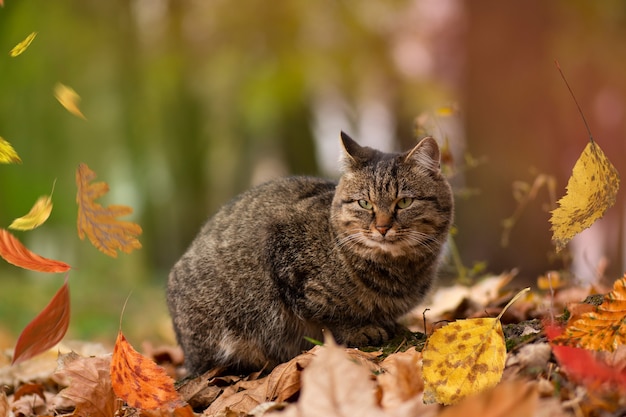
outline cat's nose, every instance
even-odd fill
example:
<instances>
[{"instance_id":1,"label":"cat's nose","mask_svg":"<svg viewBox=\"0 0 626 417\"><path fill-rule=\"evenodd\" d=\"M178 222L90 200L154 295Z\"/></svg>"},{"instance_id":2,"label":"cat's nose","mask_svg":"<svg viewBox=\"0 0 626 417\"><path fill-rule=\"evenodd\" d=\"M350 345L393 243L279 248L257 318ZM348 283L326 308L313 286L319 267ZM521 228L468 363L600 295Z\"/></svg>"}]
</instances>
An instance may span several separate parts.
<instances>
[{"instance_id":1,"label":"cat's nose","mask_svg":"<svg viewBox=\"0 0 626 417\"><path fill-rule=\"evenodd\" d=\"M391 227L387 225L379 226L377 224L376 228L380 233L383 236L385 236L388 231L390 228Z\"/></svg>"}]
</instances>

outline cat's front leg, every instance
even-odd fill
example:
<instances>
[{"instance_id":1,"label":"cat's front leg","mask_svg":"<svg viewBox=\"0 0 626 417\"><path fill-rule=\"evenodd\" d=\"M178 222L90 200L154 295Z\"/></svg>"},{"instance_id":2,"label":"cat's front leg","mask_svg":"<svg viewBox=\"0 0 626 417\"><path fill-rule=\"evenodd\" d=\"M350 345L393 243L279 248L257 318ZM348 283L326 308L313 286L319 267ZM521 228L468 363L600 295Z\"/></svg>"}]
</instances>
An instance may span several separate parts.
<instances>
[{"instance_id":1,"label":"cat's front leg","mask_svg":"<svg viewBox=\"0 0 626 417\"><path fill-rule=\"evenodd\" d=\"M380 346L392 338L397 334L402 332L404 327L396 323L388 324L370 324L363 326L345 326L329 327L329 330L337 342L337 343L345 345L349 347Z\"/></svg>"}]
</instances>

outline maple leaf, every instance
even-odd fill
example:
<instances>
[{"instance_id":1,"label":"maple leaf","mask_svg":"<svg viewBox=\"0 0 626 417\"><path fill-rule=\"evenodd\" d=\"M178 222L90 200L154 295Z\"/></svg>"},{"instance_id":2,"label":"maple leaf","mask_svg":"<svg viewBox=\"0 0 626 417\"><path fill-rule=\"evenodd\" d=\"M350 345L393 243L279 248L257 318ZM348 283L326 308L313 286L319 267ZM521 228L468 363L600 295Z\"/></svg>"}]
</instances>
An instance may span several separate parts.
<instances>
[{"instance_id":1,"label":"maple leaf","mask_svg":"<svg viewBox=\"0 0 626 417\"><path fill-rule=\"evenodd\" d=\"M553 343L560 345L574 346L592 350L599 350L614 351L620 345L626 344L626 276L615 281L612 291L605 295L602 303L591 311L586 312L570 319L563 334L553 339Z\"/></svg>"},{"instance_id":2,"label":"maple leaf","mask_svg":"<svg viewBox=\"0 0 626 417\"><path fill-rule=\"evenodd\" d=\"M8 141L0 137L0 163L6 164L15 163L20 163L22 162L20 158L17 153Z\"/></svg>"},{"instance_id":3,"label":"maple leaf","mask_svg":"<svg viewBox=\"0 0 626 417\"><path fill-rule=\"evenodd\" d=\"M57 83L55 86L54 91L55 98L59 101L62 106L72 114L85 120L86 118L77 105L80 101L80 97L75 90L61 83Z\"/></svg>"},{"instance_id":4,"label":"maple leaf","mask_svg":"<svg viewBox=\"0 0 626 417\"><path fill-rule=\"evenodd\" d=\"M74 352L59 356L57 369L54 376L70 380L69 386L61 391L59 395L73 401L76 407L73 414L77 416L110 417L114 415L116 410L116 397L111 384L110 370L111 356L99 357L83 357Z\"/></svg>"},{"instance_id":5,"label":"maple leaf","mask_svg":"<svg viewBox=\"0 0 626 417\"><path fill-rule=\"evenodd\" d=\"M69 326L70 308L69 290L67 276L64 285L58 290L49 303L24 329L21 333L17 341L14 351L12 364L17 364L44 352L58 343L64 336Z\"/></svg>"},{"instance_id":6,"label":"maple leaf","mask_svg":"<svg viewBox=\"0 0 626 417\"><path fill-rule=\"evenodd\" d=\"M37 35L37 32L31 32L25 39L19 43L13 48L11 50L8 54L12 57L16 57L22 54L30 45Z\"/></svg>"},{"instance_id":7,"label":"maple leaf","mask_svg":"<svg viewBox=\"0 0 626 417\"><path fill-rule=\"evenodd\" d=\"M56 273L68 271L71 267L67 264L63 262L42 257L30 251L25 247L8 231L0 228L0 256L9 263L22 268L39 272L47 272Z\"/></svg>"},{"instance_id":8,"label":"maple leaf","mask_svg":"<svg viewBox=\"0 0 626 417\"><path fill-rule=\"evenodd\" d=\"M142 233L141 227L135 223L126 221L120 221L115 218L133 213L131 207L119 205L111 205L105 208L93 201L108 192L109 188L105 182L90 183L97 175L85 164L81 163L78 168L76 174L78 214L77 226L79 236L81 240L87 235L91 243L102 252L113 258L117 257L117 249L129 254L135 249L141 248L141 244L135 237Z\"/></svg>"},{"instance_id":9,"label":"maple leaf","mask_svg":"<svg viewBox=\"0 0 626 417\"><path fill-rule=\"evenodd\" d=\"M129 406L144 409L157 409L166 408L171 410L185 406L174 387L174 382L167 374L164 369L149 359L137 352L128 342L121 331L119 331L115 345L110 368L113 389L116 395L125 401Z\"/></svg>"},{"instance_id":10,"label":"maple leaf","mask_svg":"<svg viewBox=\"0 0 626 417\"><path fill-rule=\"evenodd\" d=\"M43 196L38 199L27 214L14 220L9 227L9 229L25 231L34 229L44 223L49 217L53 208L52 199L52 194L54 190L54 186L50 196Z\"/></svg>"}]
</instances>

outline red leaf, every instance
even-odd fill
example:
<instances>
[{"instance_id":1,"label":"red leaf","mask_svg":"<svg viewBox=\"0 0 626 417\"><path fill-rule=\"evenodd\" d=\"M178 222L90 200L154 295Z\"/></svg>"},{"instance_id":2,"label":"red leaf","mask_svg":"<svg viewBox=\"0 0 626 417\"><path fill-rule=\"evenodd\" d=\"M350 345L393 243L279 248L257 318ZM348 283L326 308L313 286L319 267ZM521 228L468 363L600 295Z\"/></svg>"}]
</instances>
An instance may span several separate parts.
<instances>
[{"instance_id":1,"label":"red leaf","mask_svg":"<svg viewBox=\"0 0 626 417\"><path fill-rule=\"evenodd\" d=\"M0 256L13 265L26 269L41 272L49 272L56 273L68 271L71 267L67 264L63 262L42 257L30 251L15 238L11 233L4 229L0 229Z\"/></svg>"},{"instance_id":2,"label":"red leaf","mask_svg":"<svg viewBox=\"0 0 626 417\"><path fill-rule=\"evenodd\" d=\"M554 354L557 360L566 372L570 379L583 383L587 385L595 383L609 382L615 384L622 390L626 390L626 374L620 372L597 358L594 351L568 346L555 345L551 342L564 331L562 328L553 324L546 324L544 326Z\"/></svg>"},{"instance_id":3,"label":"red leaf","mask_svg":"<svg viewBox=\"0 0 626 417\"><path fill-rule=\"evenodd\" d=\"M16 364L31 358L39 354L44 352L58 343L63 337L68 329L70 312L70 306L68 280L66 276L64 285L59 289L50 302L24 329L19 337L14 351L12 364Z\"/></svg>"}]
</instances>

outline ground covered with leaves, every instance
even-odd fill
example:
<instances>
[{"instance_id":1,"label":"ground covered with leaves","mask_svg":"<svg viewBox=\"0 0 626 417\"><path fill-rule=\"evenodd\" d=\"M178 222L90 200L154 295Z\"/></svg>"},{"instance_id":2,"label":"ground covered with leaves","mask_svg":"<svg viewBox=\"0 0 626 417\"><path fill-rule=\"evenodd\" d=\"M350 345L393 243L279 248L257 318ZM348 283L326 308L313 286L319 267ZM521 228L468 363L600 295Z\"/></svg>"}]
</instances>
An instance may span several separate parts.
<instances>
[{"instance_id":1,"label":"ground covered with leaves","mask_svg":"<svg viewBox=\"0 0 626 417\"><path fill-rule=\"evenodd\" d=\"M399 336L385 346L351 349L339 346L329 337L320 345L271 370L249 375L229 375L219 368L194 378L186 377L181 352L175 347L150 348L144 345L143 354L137 353L120 331L113 352L95 344L63 344L16 365L10 365L11 354L7 353L0 371L0 417L47 415L73 415L100 417L140 415L271 416L449 416L462 415L501 416L601 416L622 415L626 407L626 363L623 322L626 318L626 278L616 280L612 288L567 286L553 273L549 288L525 292L497 318L516 293L514 274L505 274L485 279L472 286L455 285L441 288L433 294L429 305L419 306L405 323L415 332ZM496 366L502 353L502 370Z\"/></svg>"}]
</instances>

